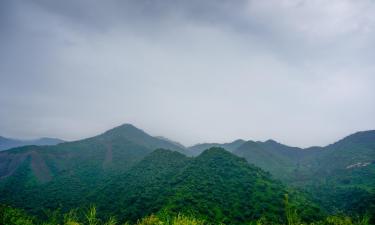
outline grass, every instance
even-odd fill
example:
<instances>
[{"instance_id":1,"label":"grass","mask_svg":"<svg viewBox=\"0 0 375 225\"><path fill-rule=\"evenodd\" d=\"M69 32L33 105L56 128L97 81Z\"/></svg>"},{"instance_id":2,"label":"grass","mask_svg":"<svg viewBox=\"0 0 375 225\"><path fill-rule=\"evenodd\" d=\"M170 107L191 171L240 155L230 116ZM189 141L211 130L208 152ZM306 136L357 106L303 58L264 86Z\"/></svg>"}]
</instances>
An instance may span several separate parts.
<instances>
[{"instance_id":1,"label":"grass","mask_svg":"<svg viewBox=\"0 0 375 225\"><path fill-rule=\"evenodd\" d=\"M87 211L82 214L78 214L77 210L73 210L66 214L61 215L58 211L49 214L48 220L46 222L38 223L36 219L25 214L22 210L16 209L6 206L0 206L0 224L9 225L213 225L201 219L198 219L192 216L188 216L180 214L173 216L166 216L164 215L160 216L152 214L139 220L135 223L126 222L124 223L120 223L113 217L111 217L105 221L98 218L96 209L94 206L90 207ZM285 213L286 221L285 225L370 225L368 217L358 218L354 219L347 216L336 215L327 217L324 220L311 223L303 223L299 217L295 209L290 206L288 201L288 197L286 195L285 202ZM262 218L256 221L251 221L246 225L282 225L272 223Z\"/></svg>"}]
</instances>

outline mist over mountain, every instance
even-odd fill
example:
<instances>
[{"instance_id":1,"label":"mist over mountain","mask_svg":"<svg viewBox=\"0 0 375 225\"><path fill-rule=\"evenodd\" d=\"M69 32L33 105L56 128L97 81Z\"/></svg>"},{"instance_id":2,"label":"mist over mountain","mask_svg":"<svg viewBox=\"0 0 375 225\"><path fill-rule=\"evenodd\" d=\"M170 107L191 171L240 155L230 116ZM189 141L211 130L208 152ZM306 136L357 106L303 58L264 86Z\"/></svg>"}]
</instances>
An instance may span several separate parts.
<instances>
[{"instance_id":1,"label":"mist over mountain","mask_svg":"<svg viewBox=\"0 0 375 225\"><path fill-rule=\"evenodd\" d=\"M0 0L0 135L0 225L375 225L375 41L375 0L367 0L145 0Z\"/></svg>"},{"instance_id":2,"label":"mist over mountain","mask_svg":"<svg viewBox=\"0 0 375 225\"><path fill-rule=\"evenodd\" d=\"M49 145L56 145L64 142L63 140L55 138L51 138L45 137L33 140L21 140L17 139L7 138L0 136L0 151L5 150L12 148L24 146L29 145L36 145L40 146Z\"/></svg>"},{"instance_id":3,"label":"mist over mountain","mask_svg":"<svg viewBox=\"0 0 375 225\"><path fill-rule=\"evenodd\" d=\"M240 139L233 141L233 142L221 144L219 143L203 143L194 145L188 148L194 155L198 155L204 151L205 150L214 147L220 147L225 149L228 151L232 152L244 143L245 143L245 141L241 139Z\"/></svg>"}]
</instances>

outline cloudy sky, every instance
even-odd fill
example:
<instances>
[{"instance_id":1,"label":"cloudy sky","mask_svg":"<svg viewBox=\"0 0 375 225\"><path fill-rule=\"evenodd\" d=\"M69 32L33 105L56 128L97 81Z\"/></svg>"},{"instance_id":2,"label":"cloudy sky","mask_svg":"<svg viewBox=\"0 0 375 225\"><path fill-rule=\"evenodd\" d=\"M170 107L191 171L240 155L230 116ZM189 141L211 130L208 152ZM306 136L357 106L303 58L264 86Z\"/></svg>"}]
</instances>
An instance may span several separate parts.
<instances>
[{"instance_id":1,"label":"cloudy sky","mask_svg":"<svg viewBox=\"0 0 375 225\"><path fill-rule=\"evenodd\" d=\"M1 0L0 5L0 135L11 137L26 138L50 136L73 140L94 135L121 123L131 123L154 135L163 135L187 145L208 141L224 142L239 138L255 140L274 139L286 144L298 146L325 145L353 132L375 128L375 2L371 0L137 0Z\"/></svg>"}]
</instances>

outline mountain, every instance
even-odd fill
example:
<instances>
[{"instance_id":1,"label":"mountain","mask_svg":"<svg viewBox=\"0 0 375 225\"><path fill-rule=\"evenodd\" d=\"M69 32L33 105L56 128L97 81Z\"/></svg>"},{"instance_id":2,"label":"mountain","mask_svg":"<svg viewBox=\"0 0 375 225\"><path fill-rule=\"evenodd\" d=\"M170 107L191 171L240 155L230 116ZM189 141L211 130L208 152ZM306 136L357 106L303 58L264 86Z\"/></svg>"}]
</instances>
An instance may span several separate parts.
<instances>
[{"instance_id":1,"label":"mountain","mask_svg":"<svg viewBox=\"0 0 375 225\"><path fill-rule=\"evenodd\" d=\"M134 221L139 218L152 213L160 213L175 214L180 213L191 214L215 224L222 222L229 224L245 224L249 221L259 219L260 215L272 221L283 221L284 195L289 191L279 182L274 180L266 173L259 168L248 164L245 160L230 153L221 148L211 148L195 158L189 158L179 153L161 149L153 152L127 172L114 178L101 189L91 195L90 200L99 206L99 210L105 215L109 213L115 214L120 220L130 219ZM307 204L305 209L320 211L317 207Z\"/></svg>"},{"instance_id":2,"label":"mountain","mask_svg":"<svg viewBox=\"0 0 375 225\"><path fill-rule=\"evenodd\" d=\"M233 142L221 144L219 143L207 143L197 144L192 146L188 148L192 153L192 154L196 156L203 152L205 150L214 147L218 147L226 149L228 151L232 152L244 143L245 143L245 141L241 139L240 139L233 141Z\"/></svg>"},{"instance_id":3,"label":"mountain","mask_svg":"<svg viewBox=\"0 0 375 225\"><path fill-rule=\"evenodd\" d=\"M328 174L335 173L341 170L349 170L357 168L363 168L369 166L375 162L375 131L362 131L348 136L340 140L333 144L324 147L322 151L313 159L309 159L309 163L310 163L314 166L317 173L323 173Z\"/></svg>"},{"instance_id":4,"label":"mountain","mask_svg":"<svg viewBox=\"0 0 375 225\"><path fill-rule=\"evenodd\" d=\"M364 213L369 210L371 215L375 215L375 131L362 131L348 136L337 142L323 148L315 157L311 157L304 159L304 163L309 164L309 179L303 182L298 184L313 194L321 203L321 205L333 212L342 211L348 212L353 214L358 213Z\"/></svg>"},{"instance_id":5,"label":"mountain","mask_svg":"<svg viewBox=\"0 0 375 225\"><path fill-rule=\"evenodd\" d=\"M273 140L269 140L264 142L257 141L257 142L252 141L248 141L243 144L232 152L237 155L245 158L248 162L253 164L271 173L275 177L284 181L288 181L292 179L296 176L295 171L298 169L305 171L300 167L304 168L304 164L302 162L305 158L313 157L318 154L323 150L319 149L303 149L296 147L291 147L277 142Z\"/></svg>"},{"instance_id":6,"label":"mountain","mask_svg":"<svg viewBox=\"0 0 375 225\"><path fill-rule=\"evenodd\" d=\"M156 136L154 137L168 142L174 145L178 146L182 149L185 149L186 151L186 147L180 143L175 141L171 140L168 138L161 136Z\"/></svg>"},{"instance_id":7,"label":"mountain","mask_svg":"<svg viewBox=\"0 0 375 225\"><path fill-rule=\"evenodd\" d=\"M270 175L259 168L248 164L245 160L234 155L220 148L211 148L195 158L188 157L176 151L159 149L152 152L119 138L125 134L111 131L90 139L83 140L79 142L60 144L59 148L38 150L48 154L48 159L52 159L51 153L60 152L55 158L63 158L71 165L62 171L58 169L60 165L57 161L46 161L43 167L43 155L36 149L13 149L17 154L34 151L10 176L0 183L0 202L25 209L35 215L43 216L45 210L59 208L64 211L74 208L82 208L93 203L98 207L101 217L108 215L115 215L120 221L129 220L134 221L152 213L164 214L191 213L212 223L227 222L231 224L244 224L251 220L256 220L262 216L271 221L279 222L284 221L284 196L289 190L278 181L273 180ZM103 157L109 150L102 150L100 146L105 146L112 142L113 163L125 160L129 165L124 164L106 169L103 164ZM298 199L304 199L305 209L319 213L319 209L300 193L296 194L290 194L294 197L293 204L302 204ZM41 183L31 175L36 173L35 169L49 169L50 181ZM135 157L135 151L144 156L132 162L129 157ZM61 145L71 147L68 149L61 149ZM122 150L127 155L119 155ZM301 211L301 215L306 215L305 211ZM67 154L71 158L64 158ZM39 175L44 173L39 171Z\"/></svg>"},{"instance_id":8,"label":"mountain","mask_svg":"<svg viewBox=\"0 0 375 225\"><path fill-rule=\"evenodd\" d=\"M234 150L233 153L244 158L249 162L269 172L279 179L297 182L304 182L314 176L324 178L330 175L334 175L341 171L346 171L360 168L364 168L371 165L375 162L375 131L364 131L350 135L335 143L324 147L313 147L305 149L284 145L272 140L261 142L247 141Z\"/></svg>"},{"instance_id":9,"label":"mountain","mask_svg":"<svg viewBox=\"0 0 375 225\"><path fill-rule=\"evenodd\" d=\"M154 151L127 172L118 175L114 177L100 189L92 193L89 198L89 202L94 202L98 207L99 211L103 211L104 215L111 212L119 217L120 220L129 219L133 221L146 215L157 212L166 204L168 197L173 194L171 189L174 177L189 163L191 159L180 153L160 149ZM106 203L111 202L111 204Z\"/></svg>"},{"instance_id":10,"label":"mountain","mask_svg":"<svg viewBox=\"0 0 375 225\"><path fill-rule=\"evenodd\" d=\"M64 142L63 140L55 138L50 138L46 137L33 140L22 140L7 138L0 136L0 151L22 146L31 145L43 146L46 145L56 145Z\"/></svg>"},{"instance_id":11,"label":"mountain","mask_svg":"<svg viewBox=\"0 0 375 225\"><path fill-rule=\"evenodd\" d=\"M176 151L185 152L180 146L155 138L147 134L143 131L129 124L125 124L108 131L100 135L90 138L78 141L62 143L54 146L28 146L16 148L0 152L0 201L22 206L28 201L36 203L36 198L40 202L44 202L49 192L54 200L44 204L54 206L59 203L65 203L66 208L80 199L82 195L101 184L110 176L126 171L152 151L158 148L167 148ZM69 191L69 198L64 198L66 191Z\"/></svg>"},{"instance_id":12,"label":"mountain","mask_svg":"<svg viewBox=\"0 0 375 225\"><path fill-rule=\"evenodd\" d=\"M168 149L180 152L187 155L187 150L180 144L165 138L155 137L150 136L142 130L137 128L130 124L124 124L114 128L104 133L102 136L114 137L118 138L122 138L137 144L153 150L160 148Z\"/></svg>"},{"instance_id":13,"label":"mountain","mask_svg":"<svg viewBox=\"0 0 375 225\"><path fill-rule=\"evenodd\" d=\"M131 162L139 160L148 153L157 148L163 148L181 152L185 152L185 150L179 146L167 141L152 137L141 130L129 124L125 124L107 131L100 135L82 140L71 142L67 142L54 146L28 146L11 149L0 153L0 178L8 176L15 172L20 165L29 159L31 164L31 169L35 175L39 174L37 165L49 170L48 172L44 172L52 175L71 168L88 163L91 165L96 164L97 167L126 167L130 166ZM47 165L51 165L51 168L47 168Z\"/></svg>"},{"instance_id":14,"label":"mountain","mask_svg":"<svg viewBox=\"0 0 375 225\"><path fill-rule=\"evenodd\" d=\"M375 214L375 131L358 132L330 145L323 147L314 147L305 149L287 146L272 140L260 142L238 140L227 144L208 144L198 145L188 148L165 138L151 136L130 124L124 124L96 136L78 141L63 143L51 146L24 146L0 152L0 202L25 209L34 215L42 216L44 209L60 209L64 211L93 204L97 205L102 217L113 214L122 220L129 219L134 221L151 213L164 214L191 213L212 223L225 222L232 224L243 224L247 221L253 221L263 216L271 221L283 222L283 202L284 194L289 193L291 203L301 209L298 213L306 220L313 220L321 215L320 207L329 213L343 212L354 215ZM211 145L226 147L228 151L217 147L201 150ZM197 157L189 157L193 152Z\"/></svg>"},{"instance_id":15,"label":"mountain","mask_svg":"<svg viewBox=\"0 0 375 225\"><path fill-rule=\"evenodd\" d=\"M258 142L246 142L233 152L233 153L243 157L249 162L271 173L274 177L282 180L286 183L303 189L311 193L320 204L322 206L331 213L335 213L343 211L354 214L358 213L362 214L370 211L373 215L375 211L375 130L358 132L348 136L330 145L323 147L315 147L304 149L290 147L278 143L274 141Z\"/></svg>"},{"instance_id":16,"label":"mountain","mask_svg":"<svg viewBox=\"0 0 375 225\"><path fill-rule=\"evenodd\" d=\"M232 152L235 154L245 158L248 162L261 168L271 173L273 177L281 180L287 184L302 189L311 193L318 202L328 211L332 213L345 212L353 214L359 213L363 214L367 212L375 213L375 130L358 132L348 136L330 145L323 147L312 147L304 149L287 146L272 140L261 142L247 141Z\"/></svg>"}]
</instances>

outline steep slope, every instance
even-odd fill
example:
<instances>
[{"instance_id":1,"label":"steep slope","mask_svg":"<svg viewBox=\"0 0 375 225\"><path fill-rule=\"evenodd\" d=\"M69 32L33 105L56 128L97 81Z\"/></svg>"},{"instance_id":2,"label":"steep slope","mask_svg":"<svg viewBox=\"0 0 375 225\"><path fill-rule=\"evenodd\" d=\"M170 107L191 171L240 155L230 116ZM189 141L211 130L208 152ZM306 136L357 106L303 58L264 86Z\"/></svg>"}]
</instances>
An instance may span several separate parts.
<instances>
[{"instance_id":1,"label":"steep slope","mask_svg":"<svg viewBox=\"0 0 375 225\"><path fill-rule=\"evenodd\" d=\"M315 167L315 172L322 174L328 174L335 173L341 170L349 170L351 169L365 167L375 162L375 131L363 131L350 135L335 143L327 146L317 156L311 159L304 160L309 163Z\"/></svg>"},{"instance_id":2,"label":"steep slope","mask_svg":"<svg viewBox=\"0 0 375 225\"><path fill-rule=\"evenodd\" d=\"M195 158L189 158L178 153L165 150L157 150L148 156L124 174L114 178L98 191L91 196L90 201L95 202L103 212L112 212L121 220L128 219L135 220L151 213L178 213L193 214L215 224L226 222L230 224L244 224L248 221L258 219L262 215L273 221L282 221L284 212L283 198L287 191L282 184L271 179L269 174L256 167L250 165L244 160L220 148L211 148ZM319 216L319 210L307 204L306 208L315 210Z\"/></svg>"},{"instance_id":3,"label":"steep slope","mask_svg":"<svg viewBox=\"0 0 375 225\"><path fill-rule=\"evenodd\" d=\"M261 214L271 220L276 221L282 218L283 210L283 199L286 191L282 185L270 179L269 175L258 168L250 165L244 160L235 156L221 148L211 148L203 153L190 163L182 173L177 178L175 182L174 192L174 196L170 199L169 204L165 207L168 211L177 212L193 213L202 217L214 223L221 222L233 224L242 224L255 219Z\"/></svg>"},{"instance_id":4,"label":"steep slope","mask_svg":"<svg viewBox=\"0 0 375 225\"><path fill-rule=\"evenodd\" d=\"M185 146L178 142L171 140L168 138L161 136L156 136L154 137L168 142L176 146L178 146L182 149L183 149L187 150Z\"/></svg>"},{"instance_id":5,"label":"steep slope","mask_svg":"<svg viewBox=\"0 0 375 225\"><path fill-rule=\"evenodd\" d=\"M50 138L46 137L33 140L19 140L15 139L7 138L0 136L0 151L1 151L13 148L29 145L35 145L39 146L50 145L56 145L64 142L63 140L55 138Z\"/></svg>"},{"instance_id":6,"label":"steep slope","mask_svg":"<svg viewBox=\"0 0 375 225\"><path fill-rule=\"evenodd\" d=\"M156 148L165 147L174 150L181 150L181 148L170 143L150 136L131 125L126 124L115 128L97 136L79 141L63 143L55 146L27 146L0 152L0 201L12 204L36 209L41 206L54 208L59 204L63 204L67 207L75 204L81 200L81 196L104 182L108 177L124 172L151 152ZM66 193L69 193L69 198L65 198Z\"/></svg>"},{"instance_id":7,"label":"steep slope","mask_svg":"<svg viewBox=\"0 0 375 225\"><path fill-rule=\"evenodd\" d=\"M42 215L43 209L55 209L60 207L64 210L95 203L103 214L115 214L118 218L135 220L150 213L175 212L191 213L216 223L225 221L234 224L242 224L263 215L274 221L283 220L282 204L283 194L289 192L284 185L274 180L269 173L289 185L297 186L313 194L320 204L330 212L369 213L375 215L375 170L374 157L375 131L360 132L349 136L329 146L303 149L286 146L271 140L264 142L240 141L227 144L232 152L244 158L253 165L223 149L215 148L205 151L195 158L190 158L180 153L164 150L153 151L157 148L166 148L185 153L189 151L182 146L163 138L153 137L129 124L125 124L94 137L74 142L68 142L53 146L27 146L0 152L0 202L23 208L37 215ZM317 207L312 207L307 197L299 192L291 191L298 194L290 196L295 204L305 202L301 208L311 213L300 212L308 218L319 214ZM209 146L202 144L201 148ZM263 172L259 167L269 172Z\"/></svg>"},{"instance_id":8,"label":"steep slope","mask_svg":"<svg viewBox=\"0 0 375 225\"><path fill-rule=\"evenodd\" d=\"M335 143L326 147L318 154L314 157L305 159L305 163L311 165L310 170L310 180L306 181L299 185L304 187L312 193L313 193L323 206L333 212L342 211L350 213L365 213L367 210L370 215L375 215L375 131L363 131L350 135ZM372 219L375 221L375 217Z\"/></svg>"},{"instance_id":9,"label":"steep slope","mask_svg":"<svg viewBox=\"0 0 375 225\"><path fill-rule=\"evenodd\" d=\"M122 125L114 128L104 133L102 136L106 136L111 137L111 136L119 138L123 138L137 144L153 150L160 148L168 149L180 152L184 154L188 154L186 150L182 145L164 138L157 137L153 137L144 132L144 131L137 128L130 124L124 124Z\"/></svg>"},{"instance_id":10,"label":"steep slope","mask_svg":"<svg viewBox=\"0 0 375 225\"><path fill-rule=\"evenodd\" d=\"M233 142L221 144L219 143L207 143L197 144L192 146L188 148L192 153L192 154L196 156L202 153L203 151L213 147L218 147L223 148L230 152L232 152L243 144L245 141L241 139L240 139L233 141Z\"/></svg>"},{"instance_id":11,"label":"steep slope","mask_svg":"<svg viewBox=\"0 0 375 225\"><path fill-rule=\"evenodd\" d=\"M299 161L304 157L309 154L310 151L304 150L299 148L286 146L276 142L272 140L269 140L265 142L259 142L249 141L243 144L232 152L237 155L245 158L248 162L253 164L269 172L274 176L279 179L286 180L290 179L294 170L299 166Z\"/></svg>"},{"instance_id":12,"label":"steep slope","mask_svg":"<svg viewBox=\"0 0 375 225\"><path fill-rule=\"evenodd\" d=\"M114 214L121 220L129 219L134 221L137 219L158 211L167 203L169 196L173 195L172 189L175 177L184 169L191 159L180 153L160 149L153 152L128 171L113 178L102 188L92 194L89 198L89 202L95 202L104 215L110 212Z\"/></svg>"}]
</instances>

